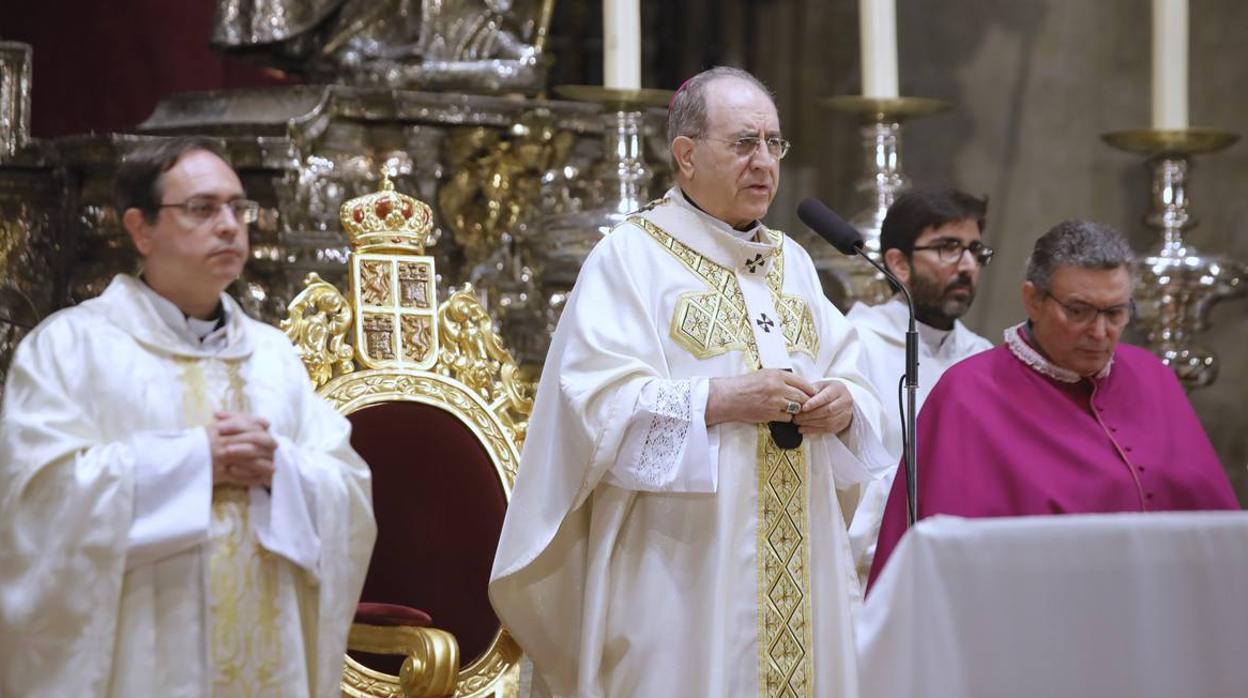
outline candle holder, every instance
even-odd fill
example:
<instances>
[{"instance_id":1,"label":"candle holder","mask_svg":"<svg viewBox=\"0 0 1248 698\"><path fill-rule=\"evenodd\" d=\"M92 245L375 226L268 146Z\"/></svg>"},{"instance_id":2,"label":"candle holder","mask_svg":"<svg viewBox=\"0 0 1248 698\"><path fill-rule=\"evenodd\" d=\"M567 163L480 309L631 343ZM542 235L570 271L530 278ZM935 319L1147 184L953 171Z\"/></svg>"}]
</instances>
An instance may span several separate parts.
<instances>
[{"instance_id":1,"label":"candle holder","mask_svg":"<svg viewBox=\"0 0 1248 698\"><path fill-rule=\"evenodd\" d=\"M1161 240L1138 262L1140 280L1135 295L1138 325L1146 334L1148 347L1173 369L1188 390L1210 385L1217 379L1218 361L1212 351L1196 342L1193 336L1208 328L1208 310L1218 302L1244 294L1246 269L1243 264L1223 256L1202 254L1183 239L1184 232L1196 226L1198 220L1190 213L1187 187L1193 167L1193 156L1225 149L1238 140L1237 134L1205 128L1191 128L1179 130L1142 129L1103 134L1102 139L1116 149L1144 155L1152 176L1152 208L1142 221L1160 233Z\"/></svg>"},{"instance_id":2,"label":"candle holder","mask_svg":"<svg viewBox=\"0 0 1248 698\"><path fill-rule=\"evenodd\" d=\"M540 261L540 300L549 319L549 330L553 330L566 298L586 257L598 241L631 213L650 203L650 185L655 172L645 158L646 111L654 107L666 107L673 95L673 91L654 89L625 90L589 85L570 85L553 88L556 96L570 100L602 104L603 156L589 174L579 210L549 216L542 221L534 238L533 257ZM551 331L542 335L548 343Z\"/></svg>"},{"instance_id":3,"label":"candle holder","mask_svg":"<svg viewBox=\"0 0 1248 698\"><path fill-rule=\"evenodd\" d=\"M880 232L885 215L898 194L908 186L908 180L901 170L901 139L903 123L909 120L942 112L949 108L949 103L934 99L914 97L902 97L887 99L843 95L822 99L820 104L833 110L858 116L862 124L860 130L863 142L864 171L856 186L865 206L848 221L864 236L864 253L883 264L880 246ZM812 256L826 295L842 310L847 310L856 300L872 305L886 301L894 293L883 275L870 266L861 264L824 246L819 246Z\"/></svg>"}]
</instances>

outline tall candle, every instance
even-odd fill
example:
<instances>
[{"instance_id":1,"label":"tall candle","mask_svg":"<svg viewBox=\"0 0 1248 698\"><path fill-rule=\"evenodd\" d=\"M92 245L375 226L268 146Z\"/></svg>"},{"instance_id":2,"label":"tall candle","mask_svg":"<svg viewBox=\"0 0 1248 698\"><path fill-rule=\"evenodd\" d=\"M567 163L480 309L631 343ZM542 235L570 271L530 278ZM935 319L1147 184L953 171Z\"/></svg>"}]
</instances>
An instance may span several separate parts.
<instances>
[{"instance_id":1,"label":"tall candle","mask_svg":"<svg viewBox=\"0 0 1248 698\"><path fill-rule=\"evenodd\" d=\"M1152 124L1154 129L1186 129L1189 123L1188 114L1188 0L1153 0L1152 101Z\"/></svg>"},{"instance_id":2,"label":"tall candle","mask_svg":"<svg viewBox=\"0 0 1248 698\"><path fill-rule=\"evenodd\" d=\"M604 0L603 11L604 33L604 87L620 89L641 89L641 37L640 0Z\"/></svg>"},{"instance_id":3,"label":"tall candle","mask_svg":"<svg viewBox=\"0 0 1248 698\"><path fill-rule=\"evenodd\" d=\"M875 98L898 98L898 69L895 0L859 0L860 34L863 96Z\"/></svg>"}]
</instances>

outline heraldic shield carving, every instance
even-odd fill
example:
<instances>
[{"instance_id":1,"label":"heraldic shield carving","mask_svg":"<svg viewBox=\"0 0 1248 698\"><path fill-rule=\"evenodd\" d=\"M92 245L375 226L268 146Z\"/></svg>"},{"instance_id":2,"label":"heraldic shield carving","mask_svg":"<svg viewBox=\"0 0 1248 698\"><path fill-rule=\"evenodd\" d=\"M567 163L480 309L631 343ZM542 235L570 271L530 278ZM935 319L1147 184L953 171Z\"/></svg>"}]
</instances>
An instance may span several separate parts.
<instances>
[{"instance_id":1,"label":"heraldic shield carving","mask_svg":"<svg viewBox=\"0 0 1248 698\"><path fill-rule=\"evenodd\" d=\"M433 258L423 255L425 242L432 226L431 210L423 203L395 191L387 176L378 192L346 202L342 208L341 217L354 251L350 261L350 285L357 314L355 325L355 347L359 363L366 368L430 369L438 357L438 337L434 329L437 304Z\"/></svg>"}]
</instances>

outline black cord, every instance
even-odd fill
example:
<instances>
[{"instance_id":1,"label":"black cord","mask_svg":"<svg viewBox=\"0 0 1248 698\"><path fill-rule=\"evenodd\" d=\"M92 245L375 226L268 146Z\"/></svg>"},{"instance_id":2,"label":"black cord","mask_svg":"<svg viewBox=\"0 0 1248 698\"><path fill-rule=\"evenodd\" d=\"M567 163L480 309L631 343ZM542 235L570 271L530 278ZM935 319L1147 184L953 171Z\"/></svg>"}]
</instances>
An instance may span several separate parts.
<instances>
[{"instance_id":1,"label":"black cord","mask_svg":"<svg viewBox=\"0 0 1248 698\"><path fill-rule=\"evenodd\" d=\"M904 373L899 380L897 389L899 414L902 427L902 437L903 447L902 451L903 455L909 452L907 447L908 443L908 436L906 426L905 404L904 397L905 383L906 377Z\"/></svg>"},{"instance_id":2,"label":"black cord","mask_svg":"<svg viewBox=\"0 0 1248 698\"><path fill-rule=\"evenodd\" d=\"M8 324L18 328L28 330L33 329L34 326L25 323L19 322L5 316L0 316L0 323Z\"/></svg>"}]
</instances>

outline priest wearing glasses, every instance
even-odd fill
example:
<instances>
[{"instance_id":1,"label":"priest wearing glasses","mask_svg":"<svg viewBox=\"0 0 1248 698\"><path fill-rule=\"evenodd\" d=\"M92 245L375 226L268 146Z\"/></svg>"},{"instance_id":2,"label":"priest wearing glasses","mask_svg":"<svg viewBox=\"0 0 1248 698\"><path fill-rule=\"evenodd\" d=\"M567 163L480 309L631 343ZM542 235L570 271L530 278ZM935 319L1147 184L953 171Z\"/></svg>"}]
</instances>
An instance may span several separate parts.
<instances>
[{"instance_id":1,"label":"priest wearing glasses","mask_svg":"<svg viewBox=\"0 0 1248 698\"><path fill-rule=\"evenodd\" d=\"M991 343L965 326L960 319L971 307L983 269L991 262L993 251L982 239L988 202L953 189L914 189L901 194L890 207L881 227L880 243L885 264L909 290L913 298L920 341L918 348L919 389L915 399L918 410L945 370L969 356L991 348ZM857 329L863 344L862 358L864 371L875 385L889 418L884 423L884 443L895 465L903 455L902 419L899 415L900 379L905 371L905 337L910 313L900 290L896 296L878 305L855 304L847 316ZM896 471L895 466L884 478L863 486L848 532L861 581L866 582L886 502Z\"/></svg>"},{"instance_id":2,"label":"priest wearing glasses","mask_svg":"<svg viewBox=\"0 0 1248 698\"><path fill-rule=\"evenodd\" d=\"M774 102L763 84L737 68L716 68L693 77L676 93L669 111L668 135L677 183L664 197L631 216L599 242L583 266L552 340L493 570L489 594L501 619L533 662L535 696L711 696L726 698L791 695L853 698L858 694L851 608L859 589L836 491L871 478L891 464L877 437L883 410L858 366L859 344L854 328L824 297L810 257L791 239L761 223L777 191L780 158L787 152Z\"/></svg>"},{"instance_id":3,"label":"priest wearing glasses","mask_svg":"<svg viewBox=\"0 0 1248 698\"><path fill-rule=\"evenodd\" d=\"M118 274L100 296L48 317L20 343L9 372L0 422L0 696L338 696L347 636L375 538L369 468L350 448L350 424L316 393L295 350L280 330L249 318L225 290L241 273L248 257L248 228L258 211L216 142L196 136L146 142L127 157L117 174L117 212L143 260L141 275Z\"/></svg>"},{"instance_id":4,"label":"priest wearing glasses","mask_svg":"<svg viewBox=\"0 0 1248 698\"><path fill-rule=\"evenodd\" d=\"M1121 234L1106 225L1067 220L1037 240L1021 291L1029 320L1004 331L1005 344L965 360L948 370L929 395L918 421L918 519L939 514L980 517L1116 512L1239 509L1230 482L1173 371L1144 349L1118 343L1121 333L1131 318L1135 258ZM889 495L871 575L873 584L906 529L905 474L900 470Z\"/></svg>"}]
</instances>

